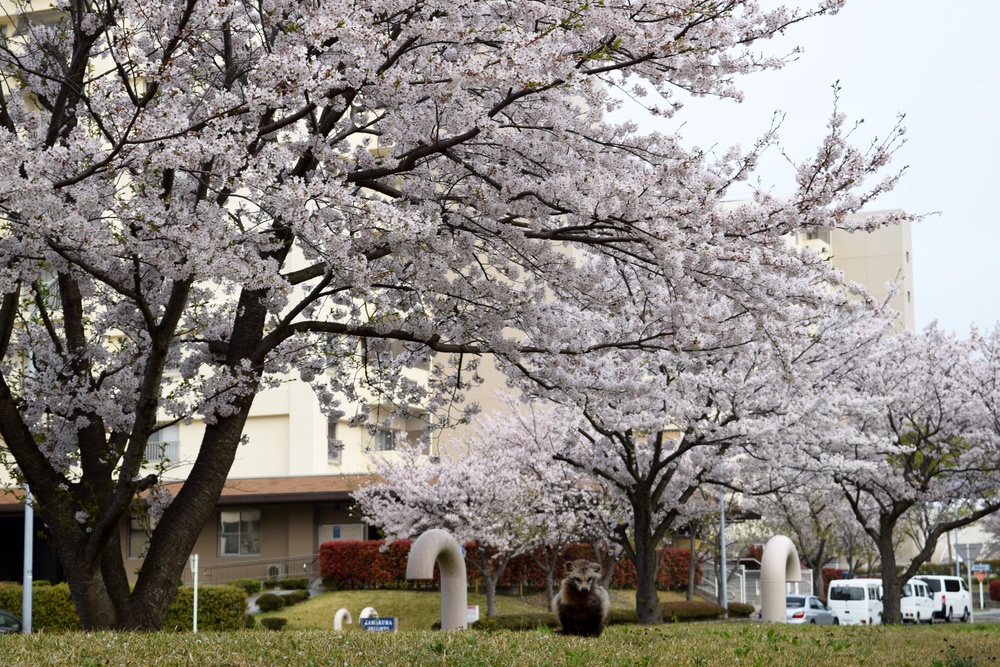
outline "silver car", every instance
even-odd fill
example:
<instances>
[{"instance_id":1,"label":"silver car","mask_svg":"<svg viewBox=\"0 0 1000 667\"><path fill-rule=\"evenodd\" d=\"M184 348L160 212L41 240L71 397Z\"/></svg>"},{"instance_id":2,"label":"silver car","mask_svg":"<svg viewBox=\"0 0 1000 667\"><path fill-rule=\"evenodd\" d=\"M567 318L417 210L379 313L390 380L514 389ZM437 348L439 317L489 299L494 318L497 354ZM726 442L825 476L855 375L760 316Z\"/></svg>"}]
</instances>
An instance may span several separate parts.
<instances>
[{"instance_id":1,"label":"silver car","mask_svg":"<svg viewBox=\"0 0 1000 667\"><path fill-rule=\"evenodd\" d=\"M786 619L788 623L799 624L839 625L839 620L835 611L831 609L816 596L808 595L786 595Z\"/></svg>"}]
</instances>

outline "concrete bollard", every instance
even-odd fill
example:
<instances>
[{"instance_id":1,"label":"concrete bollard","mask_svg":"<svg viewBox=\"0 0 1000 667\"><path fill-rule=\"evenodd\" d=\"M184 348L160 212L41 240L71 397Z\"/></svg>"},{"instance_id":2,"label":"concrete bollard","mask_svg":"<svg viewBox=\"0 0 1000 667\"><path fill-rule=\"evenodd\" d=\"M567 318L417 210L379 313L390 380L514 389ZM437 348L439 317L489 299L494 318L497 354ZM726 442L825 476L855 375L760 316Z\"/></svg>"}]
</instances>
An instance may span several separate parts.
<instances>
[{"instance_id":1,"label":"concrete bollard","mask_svg":"<svg viewBox=\"0 0 1000 667\"><path fill-rule=\"evenodd\" d=\"M441 581L441 625L443 630L467 628L467 578L465 562L460 545L450 533L440 529L432 529L425 532L412 544L407 563L406 579L432 579L435 562L439 565Z\"/></svg>"},{"instance_id":2,"label":"concrete bollard","mask_svg":"<svg viewBox=\"0 0 1000 667\"><path fill-rule=\"evenodd\" d=\"M335 615L333 625L334 631L343 631L343 625L346 620L346 624L352 624L352 618L350 612L345 608L340 608Z\"/></svg>"},{"instance_id":3,"label":"concrete bollard","mask_svg":"<svg viewBox=\"0 0 1000 667\"><path fill-rule=\"evenodd\" d=\"M761 620L767 622L786 622L786 604L785 593L787 581L799 581L801 577L801 568L796 548L788 536L778 535L771 538L765 545L761 561Z\"/></svg>"}]
</instances>

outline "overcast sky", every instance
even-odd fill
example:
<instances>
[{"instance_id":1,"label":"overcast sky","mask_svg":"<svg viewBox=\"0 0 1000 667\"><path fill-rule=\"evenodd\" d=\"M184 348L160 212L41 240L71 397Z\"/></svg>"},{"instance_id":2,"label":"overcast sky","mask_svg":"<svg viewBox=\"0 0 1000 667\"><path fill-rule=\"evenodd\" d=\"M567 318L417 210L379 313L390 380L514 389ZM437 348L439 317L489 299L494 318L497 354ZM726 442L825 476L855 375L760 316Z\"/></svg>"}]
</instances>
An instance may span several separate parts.
<instances>
[{"instance_id":1,"label":"overcast sky","mask_svg":"<svg viewBox=\"0 0 1000 667\"><path fill-rule=\"evenodd\" d=\"M693 100L663 129L673 129L683 122L682 134L691 145L727 147L737 143L747 146L769 127L774 110L787 114L780 134L783 147L799 161L810 158L823 135L833 102L832 85L840 81L840 109L852 120L864 118L862 137L884 136L891 131L899 113L906 113L907 142L897 153L894 165L909 167L900 185L870 208L902 208L914 213L940 212L914 225L913 242L915 316L918 329L935 320L944 328L965 336L973 324L985 329L1000 321L1000 166L1000 38L1000 0L970 0L949 6L939 0L851 0L837 16L819 18L791 28L783 39L758 44L769 53L787 53L797 43L805 49L798 60L780 71L756 74L742 80L746 101ZM791 192L790 172L776 153L759 174L775 193Z\"/></svg>"}]
</instances>

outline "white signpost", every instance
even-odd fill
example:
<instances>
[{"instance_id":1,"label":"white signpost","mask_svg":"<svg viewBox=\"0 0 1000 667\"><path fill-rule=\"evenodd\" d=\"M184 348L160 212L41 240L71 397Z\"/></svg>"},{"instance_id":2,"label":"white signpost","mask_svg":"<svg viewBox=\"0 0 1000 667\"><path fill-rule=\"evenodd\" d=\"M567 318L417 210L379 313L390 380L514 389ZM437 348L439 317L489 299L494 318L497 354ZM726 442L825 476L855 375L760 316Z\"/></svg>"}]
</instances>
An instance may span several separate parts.
<instances>
[{"instance_id":1,"label":"white signpost","mask_svg":"<svg viewBox=\"0 0 1000 667\"><path fill-rule=\"evenodd\" d=\"M984 608L984 599L983 584L987 575L991 570L991 564L987 563L980 564L973 564L971 567L971 571L976 577L979 583L980 610Z\"/></svg>"},{"instance_id":2,"label":"white signpost","mask_svg":"<svg viewBox=\"0 0 1000 667\"><path fill-rule=\"evenodd\" d=\"M198 627L198 564L199 558L198 554L192 554L189 559L191 572L193 576L193 632L197 633Z\"/></svg>"}]
</instances>

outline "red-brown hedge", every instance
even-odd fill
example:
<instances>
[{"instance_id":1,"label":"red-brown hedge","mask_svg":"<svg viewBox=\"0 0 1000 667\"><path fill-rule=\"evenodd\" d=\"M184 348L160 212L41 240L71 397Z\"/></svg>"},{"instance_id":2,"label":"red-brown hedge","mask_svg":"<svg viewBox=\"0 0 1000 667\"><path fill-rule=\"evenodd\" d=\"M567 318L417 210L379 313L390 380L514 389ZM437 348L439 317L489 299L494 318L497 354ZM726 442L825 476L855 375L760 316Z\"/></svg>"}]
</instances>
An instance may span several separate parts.
<instances>
[{"instance_id":1,"label":"red-brown hedge","mask_svg":"<svg viewBox=\"0 0 1000 667\"><path fill-rule=\"evenodd\" d=\"M996 601L1000 601L1000 579L996 579L989 582L989 595L991 600Z\"/></svg>"},{"instance_id":2,"label":"red-brown hedge","mask_svg":"<svg viewBox=\"0 0 1000 667\"><path fill-rule=\"evenodd\" d=\"M320 544L319 550L320 572L326 584L341 588L373 588L401 586L406 583L405 575L406 563L412 541L406 540L396 541L383 551L384 540L364 541L345 540Z\"/></svg>"},{"instance_id":3,"label":"red-brown hedge","mask_svg":"<svg viewBox=\"0 0 1000 667\"><path fill-rule=\"evenodd\" d=\"M370 588L406 586L405 573L407 556L412 542L405 540L396 541L385 552L381 551L384 540L356 541L345 540L321 544L319 552L320 571L325 583L331 588ZM682 590L686 588L690 552L685 549L664 549L658 551L662 563L657 578L657 587L662 590ZM501 587L522 586L540 589L545 585L545 572L528 556L520 556L511 560L499 582ZM611 586L617 588L634 588L636 584L635 568L630 560L623 558L616 565ZM589 544L573 544L565 549L556 570L556 579L561 578L562 562L579 558L594 559L593 550ZM470 544L465 546L468 558L477 558L478 545ZM696 580L700 581L702 575L701 564L696 565ZM470 578L478 578L475 569L469 569ZM435 582L439 576L435 569Z\"/></svg>"}]
</instances>

